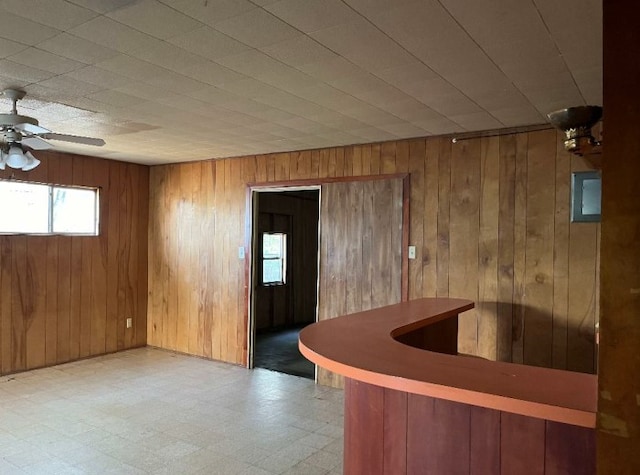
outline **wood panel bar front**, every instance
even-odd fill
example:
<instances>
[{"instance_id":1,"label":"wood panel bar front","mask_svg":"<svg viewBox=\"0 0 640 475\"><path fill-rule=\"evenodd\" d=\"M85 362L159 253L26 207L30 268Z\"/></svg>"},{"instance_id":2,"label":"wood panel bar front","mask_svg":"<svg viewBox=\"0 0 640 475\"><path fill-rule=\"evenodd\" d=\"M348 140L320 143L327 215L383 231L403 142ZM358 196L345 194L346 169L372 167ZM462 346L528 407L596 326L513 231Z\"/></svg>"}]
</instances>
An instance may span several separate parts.
<instances>
[{"instance_id":1,"label":"wood panel bar front","mask_svg":"<svg viewBox=\"0 0 640 475\"><path fill-rule=\"evenodd\" d=\"M595 433L593 429L555 422L393 390L345 378L345 446L344 473L368 475L383 474L457 474L484 475L499 474L590 475L595 473Z\"/></svg>"},{"instance_id":2,"label":"wood panel bar front","mask_svg":"<svg viewBox=\"0 0 640 475\"><path fill-rule=\"evenodd\" d=\"M310 360L345 377L345 429L344 474L351 474L572 474L595 474L595 435L596 379L593 375L493 361L455 354L450 337L459 313L474 307L470 301L455 299L421 299L332 319L306 327L300 334L299 350Z\"/></svg>"}]
</instances>

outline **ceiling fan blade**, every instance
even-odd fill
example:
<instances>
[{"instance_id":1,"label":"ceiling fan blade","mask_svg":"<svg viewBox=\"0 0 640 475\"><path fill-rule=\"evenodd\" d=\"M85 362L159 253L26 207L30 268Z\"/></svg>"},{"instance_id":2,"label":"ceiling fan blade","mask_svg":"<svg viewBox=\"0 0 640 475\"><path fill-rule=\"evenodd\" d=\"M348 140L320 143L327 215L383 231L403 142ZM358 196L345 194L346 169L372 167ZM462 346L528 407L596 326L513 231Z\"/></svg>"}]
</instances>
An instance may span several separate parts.
<instances>
[{"instance_id":1,"label":"ceiling fan blade","mask_svg":"<svg viewBox=\"0 0 640 475\"><path fill-rule=\"evenodd\" d=\"M30 136L22 139L21 143L35 150L48 150L54 147L46 141L41 138L37 136Z\"/></svg>"},{"instance_id":2,"label":"ceiling fan blade","mask_svg":"<svg viewBox=\"0 0 640 475\"><path fill-rule=\"evenodd\" d=\"M51 132L51 131L43 127L29 123L22 123L14 125L14 127L21 132L32 134L40 134L47 133Z\"/></svg>"},{"instance_id":3,"label":"ceiling fan blade","mask_svg":"<svg viewBox=\"0 0 640 475\"><path fill-rule=\"evenodd\" d=\"M101 146L105 145L105 141L102 139L80 136L52 133L42 133L44 134L39 134L42 138L76 143L95 146Z\"/></svg>"}]
</instances>

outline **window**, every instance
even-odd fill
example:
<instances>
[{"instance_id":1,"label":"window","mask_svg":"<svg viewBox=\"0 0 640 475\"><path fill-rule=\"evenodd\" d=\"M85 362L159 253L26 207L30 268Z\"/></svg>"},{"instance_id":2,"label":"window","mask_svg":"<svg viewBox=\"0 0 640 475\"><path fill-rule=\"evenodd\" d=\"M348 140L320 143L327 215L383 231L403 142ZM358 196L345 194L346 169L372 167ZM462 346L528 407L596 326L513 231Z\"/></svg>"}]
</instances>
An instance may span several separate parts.
<instances>
[{"instance_id":1,"label":"window","mask_svg":"<svg viewBox=\"0 0 640 475\"><path fill-rule=\"evenodd\" d=\"M286 234L282 233L263 233L262 240L262 285L284 285L286 282Z\"/></svg>"},{"instance_id":2,"label":"window","mask_svg":"<svg viewBox=\"0 0 640 475\"><path fill-rule=\"evenodd\" d=\"M98 235L98 206L99 202L98 189L94 188L61 186L17 181L13 180L0 180L0 203L4 203L3 210L0 214L0 234L55 234Z\"/></svg>"}]
</instances>

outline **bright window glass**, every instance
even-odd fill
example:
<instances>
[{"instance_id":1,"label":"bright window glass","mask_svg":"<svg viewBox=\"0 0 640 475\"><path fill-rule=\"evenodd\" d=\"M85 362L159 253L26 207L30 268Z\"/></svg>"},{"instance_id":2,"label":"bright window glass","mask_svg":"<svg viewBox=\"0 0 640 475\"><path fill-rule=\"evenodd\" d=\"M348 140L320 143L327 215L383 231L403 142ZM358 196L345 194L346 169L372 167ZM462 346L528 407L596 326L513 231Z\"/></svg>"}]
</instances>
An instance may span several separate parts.
<instances>
[{"instance_id":1,"label":"bright window glass","mask_svg":"<svg viewBox=\"0 0 640 475\"><path fill-rule=\"evenodd\" d=\"M286 235L282 233L263 233L262 268L262 285L283 285L286 281Z\"/></svg>"},{"instance_id":2,"label":"bright window glass","mask_svg":"<svg viewBox=\"0 0 640 475\"><path fill-rule=\"evenodd\" d=\"M98 190L93 188L67 187L10 180L0 180L0 203L4 204L3 209L0 213L0 234L63 234L98 235Z\"/></svg>"},{"instance_id":3,"label":"bright window glass","mask_svg":"<svg viewBox=\"0 0 640 475\"><path fill-rule=\"evenodd\" d=\"M2 211L0 211L0 233L12 233L16 232L34 234L47 234L49 229L49 186L45 185L11 181L0 181L0 203L2 203Z\"/></svg>"},{"instance_id":4,"label":"bright window glass","mask_svg":"<svg viewBox=\"0 0 640 475\"><path fill-rule=\"evenodd\" d=\"M97 195L96 190L90 189L59 187L53 187L52 208L53 215L52 222L52 229L53 233L74 234L96 234L96 225Z\"/></svg>"}]
</instances>

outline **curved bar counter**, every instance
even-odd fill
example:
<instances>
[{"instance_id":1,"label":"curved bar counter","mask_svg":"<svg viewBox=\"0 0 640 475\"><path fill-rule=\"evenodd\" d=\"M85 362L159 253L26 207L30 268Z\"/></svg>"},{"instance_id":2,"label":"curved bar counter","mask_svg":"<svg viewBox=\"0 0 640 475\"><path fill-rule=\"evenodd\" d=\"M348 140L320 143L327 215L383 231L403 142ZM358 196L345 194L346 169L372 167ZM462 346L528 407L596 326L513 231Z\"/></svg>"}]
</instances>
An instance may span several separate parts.
<instances>
[{"instance_id":1,"label":"curved bar counter","mask_svg":"<svg viewBox=\"0 0 640 475\"><path fill-rule=\"evenodd\" d=\"M304 356L316 364L345 377L345 473L468 473L501 473L595 473L595 425L597 398L597 377L593 375L493 361L457 354L457 314L473 308L473 303L467 300L435 298L415 300L319 322L301 330L298 347ZM531 471L538 463L543 471ZM481 446L474 452L474 441ZM430 445L433 438L438 440L435 446ZM510 458L510 451L518 455Z\"/></svg>"}]
</instances>

